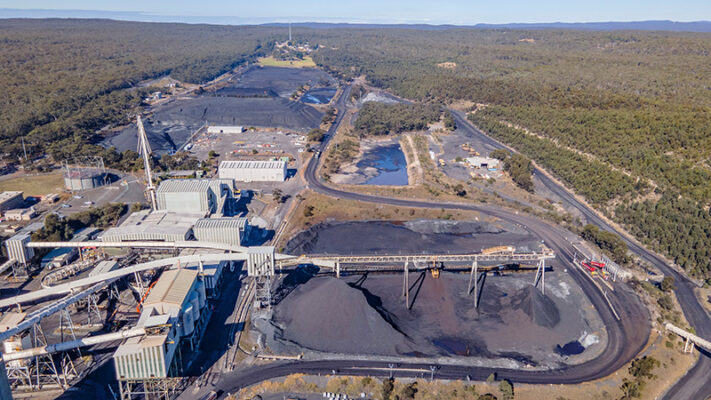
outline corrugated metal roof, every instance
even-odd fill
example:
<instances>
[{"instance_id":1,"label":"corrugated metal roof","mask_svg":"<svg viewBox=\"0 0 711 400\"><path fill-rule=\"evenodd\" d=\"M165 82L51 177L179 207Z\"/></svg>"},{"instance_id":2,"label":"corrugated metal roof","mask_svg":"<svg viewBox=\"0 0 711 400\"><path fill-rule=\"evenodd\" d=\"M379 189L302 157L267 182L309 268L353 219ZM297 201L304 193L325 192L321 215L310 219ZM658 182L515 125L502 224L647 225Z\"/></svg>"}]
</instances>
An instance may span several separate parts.
<instances>
[{"instance_id":1,"label":"corrugated metal roof","mask_svg":"<svg viewBox=\"0 0 711 400\"><path fill-rule=\"evenodd\" d=\"M137 353L144 348L157 347L162 346L168 337L165 333L160 335L153 335L134 337L126 339L117 349L114 354L115 357Z\"/></svg>"},{"instance_id":2,"label":"corrugated metal roof","mask_svg":"<svg viewBox=\"0 0 711 400\"><path fill-rule=\"evenodd\" d=\"M5 192L0 192L0 203L10 200L18 196L22 196L24 192L20 191L3 191Z\"/></svg>"},{"instance_id":3,"label":"corrugated metal roof","mask_svg":"<svg viewBox=\"0 0 711 400\"><path fill-rule=\"evenodd\" d=\"M112 271L118 267L118 262L113 260L105 260L98 263L97 266L92 269L88 276L95 276L104 273Z\"/></svg>"},{"instance_id":4,"label":"corrugated metal roof","mask_svg":"<svg viewBox=\"0 0 711 400\"><path fill-rule=\"evenodd\" d=\"M182 305L198 275L197 271L182 269L165 271L151 290L148 296L144 302L144 306L152 305L160 303L165 303L178 306Z\"/></svg>"},{"instance_id":5,"label":"corrugated metal roof","mask_svg":"<svg viewBox=\"0 0 711 400\"><path fill-rule=\"evenodd\" d=\"M165 210L160 210L151 212L150 210L142 210L129 215L125 221L118 227L108 229L102 236L102 240L106 241L119 240L164 240L168 241L181 240L185 240L188 233L197 220L205 215L202 213L178 213Z\"/></svg>"},{"instance_id":6,"label":"corrugated metal roof","mask_svg":"<svg viewBox=\"0 0 711 400\"><path fill-rule=\"evenodd\" d=\"M4 314L1 321L0 319L0 332L3 332L15 327L21 323L24 319L27 313L17 312L8 312Z\"/></svg>"},{"instance_id":7,"label":"corrugated metal roof","mask_svg":"<svg viewBox=\"0 0 711 400\"><path fill-rule=\"evenodd\" d=\"M210 180L196 179L169 179L161 182L157 190L158 193L183 192L206 192L211 187Z\"/></svg>"},{"instance_id":8,"label":"corrugated metal roof","mask_svg":"<svg viewBox=\"0 0 711 400\"><path fill-rule=\"evenodd\" d=\"M213 229L224 228L230 228L243 230L247 223L247 218L242 217L240 218L220 217L222 218L203 218L198 220L195 224L194 229L208 229L215 228Z\"/></svg>"},{"instance_id":9,"label":"corrugated metal roof","mask_svg":"<svg viewBox=\"0 0 711 400\"><path fill-rule=\"evenodd\" d=\"M219 166L220 169L283 169L286 165L286 161L273 161L251 160L244 160L242 161L222 161Z\"/></svg>"}]
</instances>

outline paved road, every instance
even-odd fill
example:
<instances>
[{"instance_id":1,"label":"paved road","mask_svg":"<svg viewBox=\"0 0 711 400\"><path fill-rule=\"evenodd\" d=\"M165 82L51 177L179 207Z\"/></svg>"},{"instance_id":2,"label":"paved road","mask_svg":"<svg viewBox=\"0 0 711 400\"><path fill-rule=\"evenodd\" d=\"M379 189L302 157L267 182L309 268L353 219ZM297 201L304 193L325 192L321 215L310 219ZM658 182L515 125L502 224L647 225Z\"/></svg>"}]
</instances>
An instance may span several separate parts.
<instances>
[{"instance_id":1,"label":"paved road","mask_svg":"<svg viewBox=\"0 0 711 400\"><path fill-rule=\"evenodd\" d=\"M588 207L579 201L570 193L552 180L536 166L534 173L539 180L550 190L559 197L582 213L588 222L608 231L614 232L621 236L631 251L660 270L664 275L673 277L677 288L675 293L687 320L696 330L698 335L705 338L711 338L711 320L693 292L696 284L669 266L666 261L653 252L641 246L636 242L629 239ZM705 399L711 395L711 359L708 354L702 353L702 357L687 375L678 382L665 394L664 399ZM466 134L484 141L488 145L494 148L506 148L502 144L484 134L469 123L461 112L452 111L459 130L463 129Z\"/></svg>"},{"instance_id":2,"label":"paved road","mask_svg":"<svg viewBox=\"0 0 711 400\"><path fill-rule=\"evenodd\" d=\"M439 366L435 373L438 378L483 380L494 371L499 377L522 383L578 383L604 377L614 372L638 354L648 339L651 327L647 310L632 291L624 285L616 284L614 292L596 287L588 276L575 267L571 267L569 271L597 309L608 331L608 343L602 354L595 359L582 364L546 371L517 370L445 365ZM328 133L327 140L319 146L312 162L308 165L305 176L311 189L328 195L355 200L409 207L457 209L481 212L524 226L539 237L557 253L559 262L565 265L572 266L574 250L566 237L574 237L571 233L530 216L491 206L398 199L342 191L324 185L316 176L320 155L340 123L344 113L340 112L335 122ZM280 363L240 370L226 376L218 385L218 389L233 393L240 388L265 380L296 372L312 374L328 374L334 371L339 374L385 376L390 375L389 362L381 361L324 360ZM393 372L393 376L427 376L430 372L430 364L405 363L397 365L400 369ZM351 88L347 87L337 102L338 110L343 110ZM610 308L605 297L607 297L615 311Z\"/></svg>"}]
</instances>

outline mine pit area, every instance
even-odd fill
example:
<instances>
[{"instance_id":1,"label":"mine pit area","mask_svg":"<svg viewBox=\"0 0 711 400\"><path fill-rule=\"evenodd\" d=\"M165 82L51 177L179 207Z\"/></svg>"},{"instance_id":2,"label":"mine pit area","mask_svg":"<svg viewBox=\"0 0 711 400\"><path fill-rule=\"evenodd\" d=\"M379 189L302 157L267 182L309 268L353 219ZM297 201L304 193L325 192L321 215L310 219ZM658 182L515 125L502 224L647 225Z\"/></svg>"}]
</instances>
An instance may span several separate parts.
<instances>
[{"instance_id":1,"label":"mine pit area","mask_svg":"<svg viewBox=\"0 0 711 400\"><path fill-rule=\"evenodd\" d=\"M311 266L298 268L284 276L273 286L273 313L269 318L255 321L255 325L264 336L266 346L275 353L302 353L312 357L332 357L334 353L348 357L397 358L447 358L456 363L478 365L484 361L506 367L529 368L552 368L579 363L595 358L606 346L606 332L599 316L585 295L562 265L553 260L552 271L546 272L546 295L533 286L535 272L491 271L479 280L479 306L475 309L473 292L468 293L469 273L467 265L446 265L437 278L426 269L409 272L410 308L406 306L403 290L402 265L400 270L342 273L340 280L327 270ZM301 233L290 244L293 255L307 249L313 253L408 253L419 252L446 253L474 251L505 238L520 248L531 248L536 242L534 237L517 227L497 226L491 223L425 220L400 223L373 221L326 223ZM380 233L373 237L371 229Z\"/></svg>"}]
</instances>

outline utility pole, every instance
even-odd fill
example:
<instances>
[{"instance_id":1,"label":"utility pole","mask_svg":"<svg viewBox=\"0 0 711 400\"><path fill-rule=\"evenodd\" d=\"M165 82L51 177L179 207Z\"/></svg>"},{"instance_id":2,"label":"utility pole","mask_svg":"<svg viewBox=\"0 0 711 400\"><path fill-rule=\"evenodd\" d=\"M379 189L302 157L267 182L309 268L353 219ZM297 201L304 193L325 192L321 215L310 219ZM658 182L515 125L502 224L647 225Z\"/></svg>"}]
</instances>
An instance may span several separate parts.
<instances>
[{"instance_id":1,"label":"utility pole","mask_svg":"<svg viewBox=\"0 0 711 400\"><path fill-rule=\"evenodd\" d=\"M292 39L292 35L291 24L289 21L289 44L291 44Z\"/></svg>"},{"instance_id":2,"label":"utility pole","mask_svg":"<svg viewBox=\"0 0 711 400\"><path fill-rule=\"evenodd\" d=\"M24 136L22 136L21 139L23 150L24 158L23 162L25 162L27 161L26 146L25 148Z\"/></svg>"}]
</instances>

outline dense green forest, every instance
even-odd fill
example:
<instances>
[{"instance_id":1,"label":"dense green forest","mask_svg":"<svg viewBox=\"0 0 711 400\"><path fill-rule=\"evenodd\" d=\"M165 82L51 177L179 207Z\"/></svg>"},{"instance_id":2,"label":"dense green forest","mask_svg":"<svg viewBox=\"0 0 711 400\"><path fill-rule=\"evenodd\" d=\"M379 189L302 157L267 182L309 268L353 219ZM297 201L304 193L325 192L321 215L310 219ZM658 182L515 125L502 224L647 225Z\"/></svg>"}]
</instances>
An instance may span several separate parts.
<instances>
[{"instance_id":1,"label":"dense green forest","mask_svg":"<svg viewBox=\"0 0 711 400\"><path fill-rule=\"evenodd\" d=\"M268 44L271 30L255 27L228 27L201 25L194 26L179 24L152 24L98 20L0 20L0 92L0 148L14 159L22 155L21 136L25 141L27 151L33 156L48 152L57 159L102 152L101 148L87 145L100 139L94 132L108 124L127 122L129 114L145 95L145 91L133 90L141 81L169 74L180 81L198 83L212 79L256 55Z\"/></svg>"},{"instance_id":2,"label":"dense green forest","mask_svg":"<svg viewBox=\"0 0 711 400\"><path fill-rule=\"evenodd\" d=\"M608 32L481 30L456 29L440 31L403 30L352 30L347 37L339 35L318 39L329 46L319 51L313 59L323 67L345 78L364 76L374 85L411 99L432 103L468 100L480 105L470 119L481 128L535 160L612 218L622 223L641 240L672 257L677 263L698 276L711 277L711 261L708 256L711 234L709 207L711 203L711 40L710 34L646 32Z\"/></svg>"},{"instance_id":3,"label":"dense green forest","mask_svg":"<svg viewBox=\"0 0 711 400\"><path fill-rule=\"evenodd\" d=\"M353 123L355 129L360 136L364 136L373 135L378 136L420 130L426 130L429 124L438 122L442 113L439 107L432 105L428 106L419 104L386 104L374 102L368 102L360 108L357 119Z\"/></svg>"},{"instance_id":4,"label":"dense green forest","mask_svg":"<svg viewBox=\"0 0 711 400\"><path fill-rule=\"evenodd\" d=\"M674 258L683 267L700 276L711 277L711 264L708 254L711 243L711 165L711 35L695 33L480 30L469 29L429 30L403 29L298 29L299 40L322 45L312 56L322 68L345 79L363 76L373 85L411 99L438 106L465 99L479 105L470 119L483 129L538 162L612 218L624 224L637 237ZM271 27L230 27L81 20L1 20L0 25L0 87L5 95L0 100L0 148L14 159L21 154L20 137L24 137L30 153L37 155L47 152L55 158L106 151L90 144L97 142L97 130L108 124L125 122L144 95L138 82L167 74L184 82L203 82L255 56L269 52L282 29ZM397 131L403 124L377 126L363 118L363 129L384 132ZM120 166L136 166L134 154L106 155Z\"/></svg>"}]
</instances>

